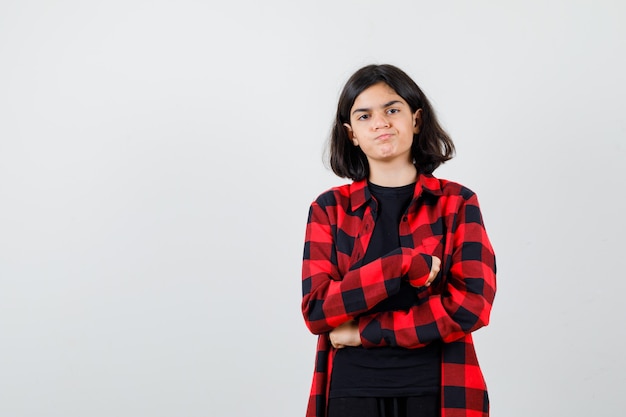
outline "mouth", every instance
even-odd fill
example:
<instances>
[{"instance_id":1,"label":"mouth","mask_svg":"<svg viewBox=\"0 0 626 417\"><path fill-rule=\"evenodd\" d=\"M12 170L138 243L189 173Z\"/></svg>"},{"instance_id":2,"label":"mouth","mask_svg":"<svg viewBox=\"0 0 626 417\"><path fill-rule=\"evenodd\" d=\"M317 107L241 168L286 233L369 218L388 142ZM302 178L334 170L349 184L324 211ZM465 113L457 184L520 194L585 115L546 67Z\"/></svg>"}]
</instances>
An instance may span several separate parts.
<instances>
[{"instance_id":1,"label":"mouth","mask_svg":"<svg viewBox=\"0 0 626 417\"><path fill-rule=\"evenodd\" d=\"M379 140L386 140L392 137L392 134L383 134L378 136L374 139Z\"/></svg>"}]
</instances>

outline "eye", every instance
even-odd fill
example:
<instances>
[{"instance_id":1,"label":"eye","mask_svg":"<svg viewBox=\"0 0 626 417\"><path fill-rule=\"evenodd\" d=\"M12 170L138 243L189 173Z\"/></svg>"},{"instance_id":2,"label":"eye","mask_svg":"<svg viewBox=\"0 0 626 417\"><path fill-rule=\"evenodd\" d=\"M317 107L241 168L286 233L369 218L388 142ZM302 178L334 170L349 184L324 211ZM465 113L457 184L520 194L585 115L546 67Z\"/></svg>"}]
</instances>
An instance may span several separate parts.
<instances>
[{"instance_id":1,"label":"eye","mask_svg":"<svg viewBox=\"0 0 626 417\"><path fill-rule=\"evenodd\" d=\"M366 120L370 117L369 116L368 114L364 114L360 115L357 119L358 120Z\"/></svg>"},{"instance_id":2,"label":"eye","mask_svg":"<svg viewBox=\"0 0 626 417\"><path fill-rule=\"evenodd\" d=\"M395 114L399 112L400 112L400 110L395 108L392 108L387 110L387 114Z\"/></svg>"}]
</instances>

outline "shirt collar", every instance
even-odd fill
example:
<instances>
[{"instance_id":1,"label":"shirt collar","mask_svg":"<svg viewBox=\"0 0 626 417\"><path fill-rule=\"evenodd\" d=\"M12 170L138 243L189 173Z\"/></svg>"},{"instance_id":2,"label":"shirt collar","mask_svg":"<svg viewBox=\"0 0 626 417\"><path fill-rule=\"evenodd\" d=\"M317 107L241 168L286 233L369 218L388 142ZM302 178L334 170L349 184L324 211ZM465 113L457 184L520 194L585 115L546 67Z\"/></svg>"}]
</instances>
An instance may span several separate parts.
<instances>
[{"instance_id":1,"label":"shirt collar","mask_svg":"<svg viewBox=\"0 0 626 417\"><path fill-rule=\"evenodd\" d=\"M350 190L349 188L351 207L352 211L355 211L370 200L372 196L367 184L367 179L363 179L350 184ZM417 180L414 193L413 200L417 199L424 192L436 196L441 196L442 194L441 185L439 180L430 174L424 174L420 173Z\"/></svg>"}]
</instances>

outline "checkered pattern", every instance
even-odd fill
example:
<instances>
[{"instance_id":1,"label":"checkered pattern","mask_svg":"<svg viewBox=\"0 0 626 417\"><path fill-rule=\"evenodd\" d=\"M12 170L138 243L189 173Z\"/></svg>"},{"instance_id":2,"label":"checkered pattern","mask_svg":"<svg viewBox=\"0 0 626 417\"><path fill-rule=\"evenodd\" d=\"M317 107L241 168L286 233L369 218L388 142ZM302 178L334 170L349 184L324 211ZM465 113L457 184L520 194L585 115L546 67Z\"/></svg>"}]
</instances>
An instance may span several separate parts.
<instances>
[{"instance_id":1,"label":"checkered pattern","mask_svg":"<svg viewBox=\"0 0 626 417\"><path fill-rule=\"evenodd\" d=\"M370 263L362 264L375 223L377 203L371 196L365 180L334 188L320 195L311 205L307 225L302 274L303 301L302 309L306 324L312 333L319 335L314 375L307 417L324 417L335 349L330 346L328 331L353 318L359 325L362 343L365 348L392 346L419 348L434 340L443 340L442 371L442 417L486 417L490 413L486 387L474 350L471 333L488 323L496 288L495 256L484 227L476 194L461 185L427 175L420 175L411 204L400 224L401 247ZM368 313L376 304L399 291L401 279L408 279L418 293L418 300L409 310ZM432 254L442 259L442 271L430 287L423 287L430 270Z\"/></svg>"}]
</instances>

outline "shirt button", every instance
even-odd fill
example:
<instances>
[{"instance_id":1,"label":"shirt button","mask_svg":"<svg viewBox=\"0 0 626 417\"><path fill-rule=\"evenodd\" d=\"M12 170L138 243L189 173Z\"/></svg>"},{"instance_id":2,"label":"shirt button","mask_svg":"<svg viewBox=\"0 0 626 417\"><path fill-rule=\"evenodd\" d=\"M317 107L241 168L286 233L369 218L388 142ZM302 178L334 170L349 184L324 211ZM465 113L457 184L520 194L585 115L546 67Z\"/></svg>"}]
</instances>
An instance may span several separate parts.
<instances>
[{"instance_id":1,"label":"shirt button","mask_svg":"<svg viewBox=\"0 0 626 417\"><path fill-rule=\"evenodd\" d=\"M407 216L404 216L402 219L403 222L407 222L408 220Z\"/></svg>"}]
</instances>

